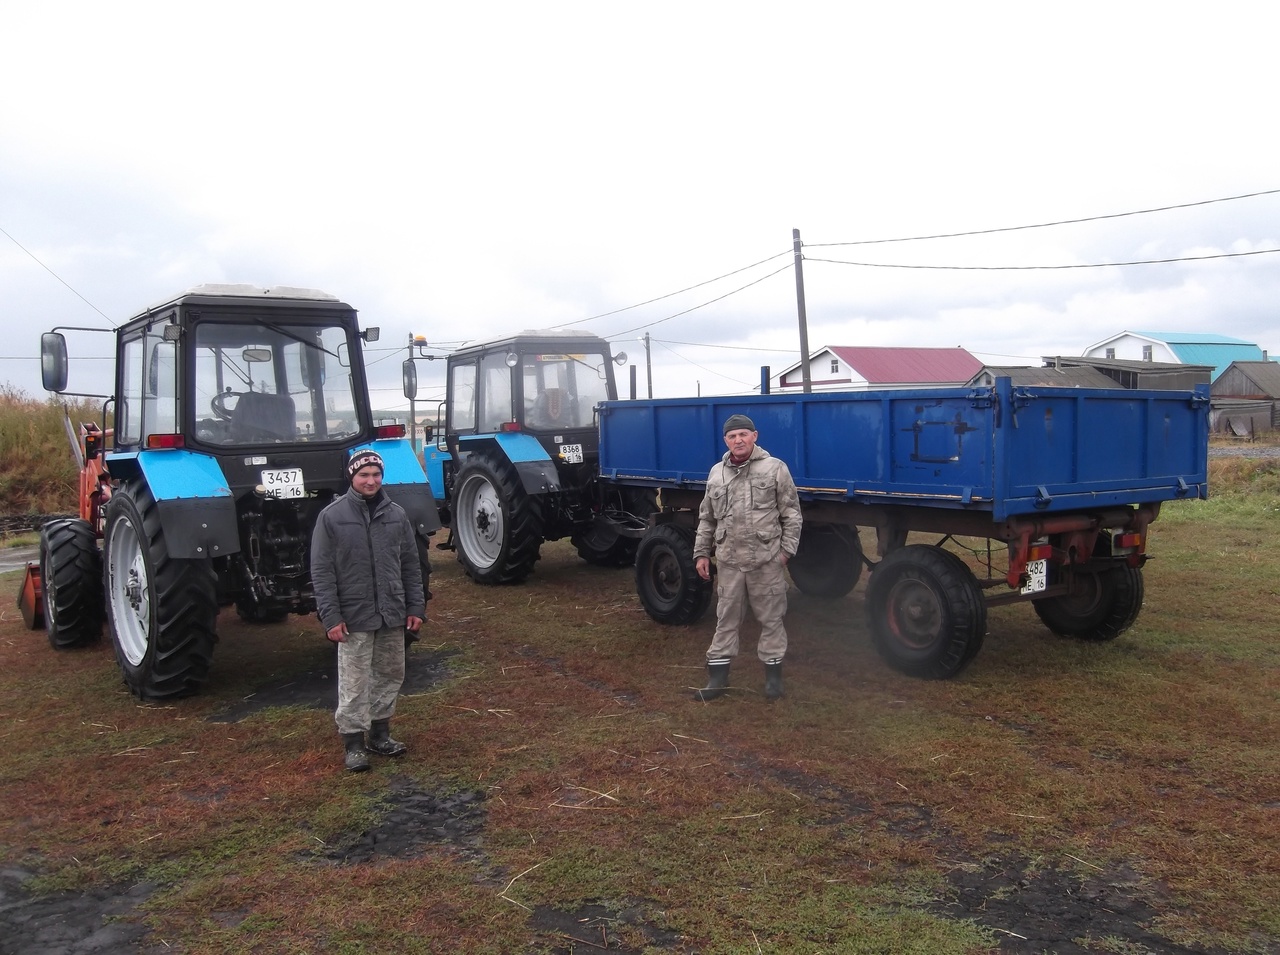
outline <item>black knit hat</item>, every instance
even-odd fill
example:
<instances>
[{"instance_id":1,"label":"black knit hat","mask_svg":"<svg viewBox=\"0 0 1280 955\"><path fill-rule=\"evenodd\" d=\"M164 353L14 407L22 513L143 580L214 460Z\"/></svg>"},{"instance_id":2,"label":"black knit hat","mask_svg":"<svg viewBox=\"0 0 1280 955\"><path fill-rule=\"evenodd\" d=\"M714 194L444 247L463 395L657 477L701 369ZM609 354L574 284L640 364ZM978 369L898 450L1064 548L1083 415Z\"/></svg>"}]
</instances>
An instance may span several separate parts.
<instances>
[{"instance_id":1,"label":"black knit hat","mask_svg":"<svg viewBox=\"0 0 1280 955\"><path fill-rule=\"evenodd\" d=\"M725 421L723 429L723 434L727 434L731 431L745 429L753 432L757 430L752 420L744 414L734 414Z\"/></svg>"},{"instance_id":2,"label":"black knit hat","mask_svg":"<svg viewBox=\"0 0 1280 955\"><path fill-rule=\"evenodd\" d=\"M357 449L352 455L347 466L348 481L352 481L359 470L368 466L376 466L381 473L385 470L383 460L379 454L371 449Z\"/></svg>"}]
</instances>

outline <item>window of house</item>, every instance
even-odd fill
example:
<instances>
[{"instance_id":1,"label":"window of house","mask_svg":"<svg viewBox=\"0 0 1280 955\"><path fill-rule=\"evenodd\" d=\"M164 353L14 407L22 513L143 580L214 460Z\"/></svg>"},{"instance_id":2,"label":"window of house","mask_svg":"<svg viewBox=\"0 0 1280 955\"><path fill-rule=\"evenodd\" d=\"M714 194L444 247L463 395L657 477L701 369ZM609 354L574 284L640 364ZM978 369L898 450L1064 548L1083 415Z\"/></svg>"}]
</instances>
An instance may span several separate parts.
<instances>
[{"instance_id":1,"label":"window of house","mask_svg":"<svg viewBox=\"0 0 1280 955\"><path fill-rule=\"evenodd\" d=\"M1153 346L1149 345L1144 345L1142 348L1142 357L1143 361L1153 361Z\"/></svg>"},{"instance_id":2,"label":"window of house","mask_svg":"<svg viewBox=\"0 0 1280 955\"><path fill-rule=\"evenodd\" d=\"M1116 352L1114 347L1107 347L1105 350L1105 358L1110 359L1114 359L1116 356Z\"/></svg>"},{"instance_id":3,"label":"window of house","mask_svg":"<svg viewBox=\"0 0 1280 955\"><path fill-rule=\"evenodd\" d=\"M837 374L839 371L839 359L832 358L830 364L830 372L833 374Z\"/></svg>"}]
</instances>

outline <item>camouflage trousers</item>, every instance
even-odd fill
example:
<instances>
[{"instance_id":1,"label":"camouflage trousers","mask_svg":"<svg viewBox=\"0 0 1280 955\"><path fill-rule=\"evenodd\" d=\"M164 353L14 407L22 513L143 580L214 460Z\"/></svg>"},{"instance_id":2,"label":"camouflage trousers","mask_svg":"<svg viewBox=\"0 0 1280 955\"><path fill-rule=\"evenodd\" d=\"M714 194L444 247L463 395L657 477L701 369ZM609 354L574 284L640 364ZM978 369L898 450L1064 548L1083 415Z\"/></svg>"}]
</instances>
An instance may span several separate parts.
<instances>
[{"instance_id":1,"label":"camouflage trousers","mask_svg":"<svg viewBox=\"0 0 1280 955\"><path fill-rule=\"evenodd\" d=\"M335 717L339 732L344 734L368 731L372 722L390 718L394 713L396 703L405 675L405 649L404 630L403 626L369 631L350 631L345 641L338 644L338 702Z\"/></svg>"},{"instance_id":2,"label":"camouflage trousers","mask_svg":"<svg viewBox=\"0 0 1280 955\"><path fill-rule=\"evenodd\" d=\"M726 659L737 655L739 648L739 631L748 605L762 628L756 651L759 659L766 662L781 660L787 649L787 636L782 622L787 608L787 588L783 565L777 559L755 568L744 570L722 563L717 564L717 628L706 654L708 660Z\"/></svg>"}]
</instances>

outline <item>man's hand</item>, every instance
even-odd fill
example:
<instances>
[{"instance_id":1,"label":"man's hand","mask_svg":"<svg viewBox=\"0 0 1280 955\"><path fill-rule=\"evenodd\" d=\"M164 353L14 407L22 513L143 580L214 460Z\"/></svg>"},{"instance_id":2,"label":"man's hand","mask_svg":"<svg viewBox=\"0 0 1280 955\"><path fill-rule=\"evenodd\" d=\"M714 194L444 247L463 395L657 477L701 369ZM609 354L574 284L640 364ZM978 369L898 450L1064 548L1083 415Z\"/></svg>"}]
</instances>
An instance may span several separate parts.
<instances>
[{"instance_id":1,"label":"man's hand","mask_svg":"<svg viewBox=\"0 0 1280 955\"><path fill-rule=\"evenodd\" d=\"M711 576L710 569L710 560L706 557L700 557L696 559L695 568L699 576L704 580L710 580Z\"/></svg>"},{"instance_id":2,"label":"man's hand","mask_svg":"<svg viewBox=\"0 0 1280 955\"><path fill-rule=\"evenodd\" d=\"M789 555L784 551L780 551L780 561L783 566L787 566L789 559Z\"/></svg>"},{"instance_id":3,"label":"man's hand","mask_svg":"<svg viewBox=\"0 0 1280 955\"><path fill-rule=\"evenodd\" d=\"M348 632L345 622L342 622L327 631L327 635L328 639L336 643L345 642Z\"/></svg>"},{"instance_id":4,"label":"man's hand","mask_svg":"<svg viewBox=\"0 0 1280 955\"><path fill-rule=\"evenodd\" d=\"M411 615L407 617L405 628L411 632L417 632L423 623L423 618Z\"/></svg>"}]
</instances>

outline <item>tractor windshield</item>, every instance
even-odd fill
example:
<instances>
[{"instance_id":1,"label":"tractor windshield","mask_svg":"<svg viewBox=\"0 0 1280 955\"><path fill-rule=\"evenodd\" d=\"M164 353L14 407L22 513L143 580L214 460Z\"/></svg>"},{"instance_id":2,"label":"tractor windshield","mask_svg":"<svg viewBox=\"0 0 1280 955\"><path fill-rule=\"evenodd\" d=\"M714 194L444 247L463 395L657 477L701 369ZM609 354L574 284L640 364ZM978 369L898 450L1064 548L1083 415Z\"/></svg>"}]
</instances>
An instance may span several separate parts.
<instances>
[{"instance_id":1,"label":"tractor windshield","mask_svg":"<svg viewBox=\"0 0 1280 955\"><path fill-rule=\"evenodd\" d=\"M538 353L523 355L523 392L526 427L537 430L567 429L593 427L594 406L608 398L608 358L600 353L569 354L565 353Z\"/></svg>"},{"instance_id":2,"label":"tractor windshield","mask_svg":"<svg viewBox=\"0 0 1280 955\"><path fill-rule=\"evenodd\" d=\"M223 446L341 440L355 436L360 430L346 329L339 325L293 324L282 322L230 323L204 320L194 329L195 369L193 388L197 440Z\"/></svg>"}]
</instances>

